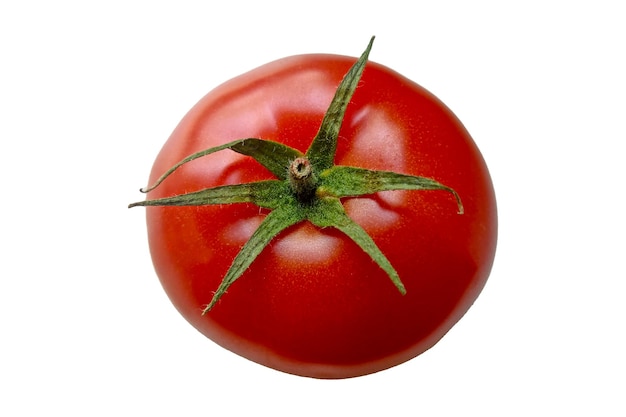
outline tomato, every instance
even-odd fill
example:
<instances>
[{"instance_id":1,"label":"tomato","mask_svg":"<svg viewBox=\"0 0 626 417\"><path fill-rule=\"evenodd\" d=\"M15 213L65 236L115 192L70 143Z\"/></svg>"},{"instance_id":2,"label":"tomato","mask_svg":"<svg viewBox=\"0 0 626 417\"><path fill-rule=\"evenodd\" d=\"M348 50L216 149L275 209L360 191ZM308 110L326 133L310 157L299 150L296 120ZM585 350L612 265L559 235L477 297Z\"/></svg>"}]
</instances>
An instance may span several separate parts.
<instances>
[{"instance_id":1,"label":"tomato","mask_svg":"<svg viewBox=\"0 0 626 417\"><path fill-rule=\"evenodd\" d=\"M307 220L289 227L276 236L207 314L202 314L240 250L271 211L251 203L146 208L150 251L158 278L175 307L198 331L225 348L255 362L287 373L318 378L344 378L368 374L403 363L432 347L466 313L484 287L494 259L497 229L496 202L489 172L477 146L459 120L443 103L422 87L390 69L369 61L346 109L337 142L335 164L395 172L435 179L456 191L463 203L463 215L449 193L433 191L394 190L341 199L346 213L367 232L398 273L407 292L403 296L385 273L351 238L333 227L317 227ZM203 97L183 118L157 156L150 178L151 183L188 155L243 138L261 138L306 151L315 136L337 87L356 59L343 56L314 54L289 57L269 63L224 83ZM251 157L227 150L185 163L147 195L152 200L206 188L273 179L274 175Z\"/></svg>"}]
</instances>

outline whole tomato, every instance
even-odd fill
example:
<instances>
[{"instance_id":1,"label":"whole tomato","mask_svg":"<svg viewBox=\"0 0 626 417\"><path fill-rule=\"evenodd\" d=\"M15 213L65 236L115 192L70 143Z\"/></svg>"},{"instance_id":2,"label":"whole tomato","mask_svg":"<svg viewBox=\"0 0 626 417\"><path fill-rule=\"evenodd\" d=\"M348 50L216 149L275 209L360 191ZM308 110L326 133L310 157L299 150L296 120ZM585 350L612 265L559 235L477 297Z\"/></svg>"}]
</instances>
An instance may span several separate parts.
<instances>
[{"instance_id":1,"label":"whole tomato","mask_svg":"<svg viewBox=\"0 0 626 417\"><path fill-rule=\"evenodd\" d=\"M339 198L348 217L363 229L398 274L396 282L377 259L343 229L322 221L286 220L283 228L256 249L233 285L225 287L223 281L235 259L265 219L277 208L248 199L185 203L174 206L157 205L146 207L149 244L155 269L166 292L179 312L199 331L223 347L260 364L289 373L319 378L344 378L368 374L400 364L431 348L466 312L484 287L494 259L497 232L496 201L488 170L479 150L464 127L448 108L428 91L391 69L362 59L363 65L352 96L348 96L334 149L321 147L317 157L331 159L335 165L399 173L433 180L442 187L420 189L367 188L358 195L343 194ZM258 138L299 150L303 156L318 133L340 83L357 59L343 56L317 54L288 57L260 67L224 83L202 98L179 123L157 157L149 180L152 184L169 169L168 177L148 192L148 199L155 200L192 193L202 189L276 180L287 184L290 170L311 167L291 165L271 170L254 159L254 151L241 151L249 141L206 156L180 160L207 149L221 150L225 144L246 138ZM307 200L296 200L295 211L324 199L325 186L315 185ZM327 165L315 174L322 180L331 175Z\"/></svg>"}]
</instances>

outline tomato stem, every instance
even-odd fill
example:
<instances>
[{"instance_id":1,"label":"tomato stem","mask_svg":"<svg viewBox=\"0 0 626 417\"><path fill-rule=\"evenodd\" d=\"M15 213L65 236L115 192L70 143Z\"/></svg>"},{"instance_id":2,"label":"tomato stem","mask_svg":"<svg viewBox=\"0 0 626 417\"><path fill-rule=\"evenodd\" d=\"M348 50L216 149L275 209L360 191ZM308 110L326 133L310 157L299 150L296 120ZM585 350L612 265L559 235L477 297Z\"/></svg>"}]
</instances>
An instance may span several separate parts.
<instances>
[{"instance_id":1,"label":"tomato stem","mask_svg":"<svg viewBox=\"0 0 626 417\"><path fill-rule=\"evenodd\" d=\"M308 203L313 199L318 183L318 179L308 158L304 157L297 157L289 164L288 175L289 181L291 188L297 199L301 203Z\"/></svg>"}]
</instances>

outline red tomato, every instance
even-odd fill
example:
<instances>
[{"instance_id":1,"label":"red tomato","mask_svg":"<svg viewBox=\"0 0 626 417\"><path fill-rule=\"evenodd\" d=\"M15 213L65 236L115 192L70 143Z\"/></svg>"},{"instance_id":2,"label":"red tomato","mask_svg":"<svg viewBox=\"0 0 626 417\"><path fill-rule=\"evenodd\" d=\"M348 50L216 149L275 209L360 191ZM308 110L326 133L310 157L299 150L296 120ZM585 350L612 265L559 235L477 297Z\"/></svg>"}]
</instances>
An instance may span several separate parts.
<instances>
[{"instance_id":1,"label":"red tomato","mask_svg":"<svg viewBox=\"0 0 626 417\"><path fill-rule=\"evenodd\" d=\"M466 210L461 216L450 193L427 191L384 191L369 196L342 200L349 216L365 229L398 272L407 290L402 296L383 271L353 241L333 228L319 229L305 221L280 233L206 315L202 314L238 252L268 213L251 204L190 207L146 207L151 256L161 283L176 308L199 331L223 347L260 364L289 373L320 378L345 378L376 372L411 359L433 346L468 310L485 285L495 254L497 225L494 190L482 155L464 127L445 105L420 86L386 67L369 62L348 108L339 135L335 164L390 171L432 178L456 190ZM205 96L184 117L158 155L151 174L150 183L183 158L195 152L238 139L250 137L273 140L306 152L318 129L337 86L356 59L331 55L302 55L275 61L228 81ZM272 174L249 157L227 150L186 163L147 196L153 199L221 185L242 183L273 178Z\"/></svg>"}]
</instances>

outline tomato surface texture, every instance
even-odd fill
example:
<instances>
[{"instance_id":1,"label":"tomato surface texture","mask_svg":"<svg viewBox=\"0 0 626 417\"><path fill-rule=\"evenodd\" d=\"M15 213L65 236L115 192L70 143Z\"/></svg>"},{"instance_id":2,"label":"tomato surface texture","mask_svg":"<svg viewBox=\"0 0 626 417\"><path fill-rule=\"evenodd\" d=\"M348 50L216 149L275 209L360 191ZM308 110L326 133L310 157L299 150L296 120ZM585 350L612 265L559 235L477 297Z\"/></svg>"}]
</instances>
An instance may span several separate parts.
<instances>
[{"instance_id":1,"label":"tomato surface texture","mask_svg":"<svg viewBox=\"0 0 626 417\"><path fill-rule=\"evenodd\" d=\"M461 215L449 193L434 191L384 191L362 197L342 199L347 214L367 232L396 269L407 290L401 295L386 275L358 245L334 228L317 228L307 221L285 229L270 243L208 313L201 314L239 251L269 212L249 203L223 205L146 208L150 251L159 280L175 307L196 329L220 345L248 359L280 371L317 378L347 378L376 372L409 360L433 346L466 313L484 287L494 259L497 229L496 202L488 169L474 141L454 114L431 93L398 73L369 61L347 110L339 133L335 164L382 170L432 178L454 189L461 199L465 210ZM176 163L192 153L242 138L269 139L306 152L341 80L356 59L337 55L300 55L275 61L228 81L207 94L184 117L158 155L150 177L151 183ZM270 172L249 156L227 150L185 163L147 197L155 199L220 185L237 184L274 178Z\"/></svg>"}]
</instances>

